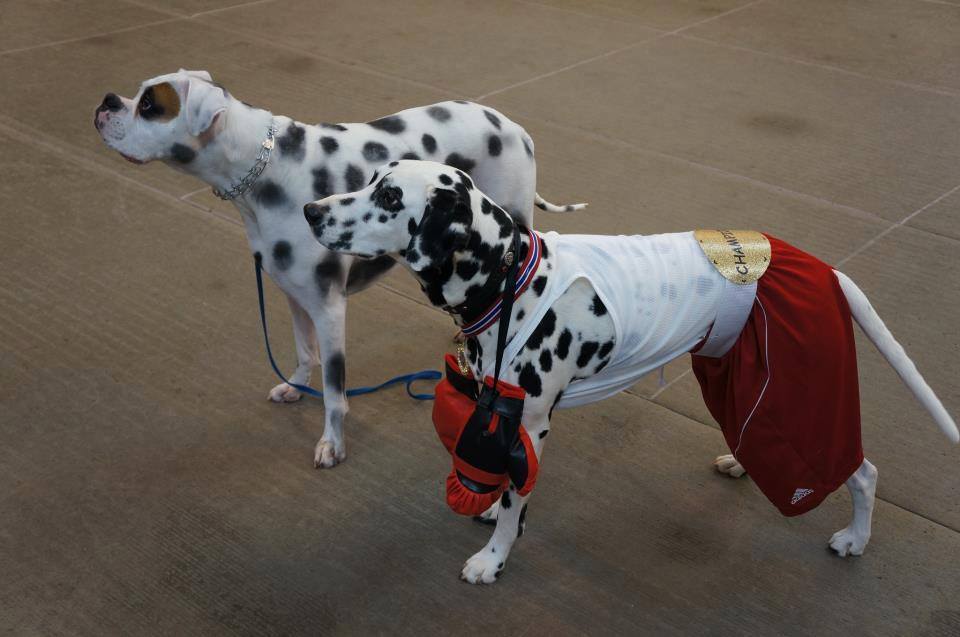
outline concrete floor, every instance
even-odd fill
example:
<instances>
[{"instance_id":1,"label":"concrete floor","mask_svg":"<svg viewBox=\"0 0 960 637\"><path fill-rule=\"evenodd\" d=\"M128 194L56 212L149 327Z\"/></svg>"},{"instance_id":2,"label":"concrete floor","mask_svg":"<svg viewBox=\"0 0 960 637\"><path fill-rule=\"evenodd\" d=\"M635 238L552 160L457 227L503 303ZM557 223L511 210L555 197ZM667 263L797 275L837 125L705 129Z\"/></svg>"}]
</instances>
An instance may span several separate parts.
<instances>
[{"instance_id":1,"label":"concrete floor","mask_svg":"<svg viewBox=\"0 0 960 637\"><path fill-rule=\"evenodd\" d=\"M496 586L475 588L457 581L461 562L484 544L489 530L448 512L441 496L449 461L432 432L429 404L414 403L397 390L353 400L348 427L349 462L329 471L312 469L312 448L322 428L322 406L313 400L281 407L264 400L275 381L263 357L251 263L239 217L198 183L158 165L136 169L105 149L91 126L92 110L108 89L130 95L142 79L182 67L205 68L244 100L308 121L363 121L407 107L448 98L480 99L525 125L537 142L541 192L553 201L591 201L586 214L538 217L539 228L581 232L649 233L711 226L765 229L841 267L860 284L953 414L960 408L960 1L940 0L570 0L463 2L156 0L0 0L0 632L17 635L422 634L960 635L960 458L868 343L860 347L865 450L881 471L873 539L864 558L842 560L825 550L827 537L848 522L849 498L840 492L806 517L783 519L750 483L715 475L709 462L725 448L683 359L668 366L665 390L650 377L626 394L592 407L558 413L525 534ZM410 369L438 366L453 329L450 319L426 306L410 277L399 271L350 302L348 383L358 386ZM276 352L292 359L286 304L272 286L268 295Z\"/></svg>"}]
</instances>

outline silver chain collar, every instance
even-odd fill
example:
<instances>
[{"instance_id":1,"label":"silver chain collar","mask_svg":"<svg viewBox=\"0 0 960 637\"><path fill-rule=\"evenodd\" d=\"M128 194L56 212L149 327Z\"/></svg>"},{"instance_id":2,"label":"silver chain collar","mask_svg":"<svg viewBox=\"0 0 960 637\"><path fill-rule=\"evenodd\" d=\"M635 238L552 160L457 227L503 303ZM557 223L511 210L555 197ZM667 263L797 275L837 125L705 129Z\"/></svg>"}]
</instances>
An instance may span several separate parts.
<instances>
[{"instance_id":1,"label":"silver chain collar","mask_svg":"<svg viewBox=\"0 0 960 637\"><path fill-rule=\"evenodd\" d=\"M265 169L270 160L275 144L275 137L279 129L274 120L268 130L267 136L262 143L256 158L255 164L240 181L227 191L223 191L213 187L213 194L223 200L232 200L242 195L249 190Z\"/></svg>"}]
</instances>

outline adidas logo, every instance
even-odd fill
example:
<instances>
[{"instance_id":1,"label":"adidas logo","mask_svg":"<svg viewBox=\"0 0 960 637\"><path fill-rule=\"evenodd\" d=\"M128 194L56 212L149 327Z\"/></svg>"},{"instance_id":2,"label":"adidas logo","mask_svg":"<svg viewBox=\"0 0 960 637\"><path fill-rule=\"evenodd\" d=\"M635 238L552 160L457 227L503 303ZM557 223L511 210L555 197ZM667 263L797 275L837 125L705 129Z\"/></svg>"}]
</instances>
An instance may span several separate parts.
<instances>
[{"instance_id":1,"label":"adidas logo","mask_svg":"<svg viewBox=\"0 0 960 637\"><path fill-rule=\"evenodd\" d=\"M794 505L796 504L805 497L815 492L811 489L802 488L798 488L794 493L791 500L791 504Z\"/></svg>"}]
</instances>

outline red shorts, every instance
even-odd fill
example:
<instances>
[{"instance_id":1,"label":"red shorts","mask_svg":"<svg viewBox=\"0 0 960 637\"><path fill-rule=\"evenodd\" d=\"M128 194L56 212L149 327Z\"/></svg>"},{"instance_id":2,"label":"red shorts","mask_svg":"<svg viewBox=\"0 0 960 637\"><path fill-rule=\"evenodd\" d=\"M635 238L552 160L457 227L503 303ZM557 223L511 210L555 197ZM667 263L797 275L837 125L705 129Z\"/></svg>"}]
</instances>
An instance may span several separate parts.
<instances>
[{"instance_id":1,"label":"red shorts","mask_svg":"<svg viewBox=\"0 0 960 637\"><path fill-rule=\"evenodd\" d=\"M769 236L772 252L770 266L758 282L756 299L745 327L733 347L721 358L692 355L692 365L708 408L721 427L728 446L763 493L787 517L810 511L850 477L862 462L857 362L850 310L831 267L792 246Z\"/></svg>"}]
</instances>

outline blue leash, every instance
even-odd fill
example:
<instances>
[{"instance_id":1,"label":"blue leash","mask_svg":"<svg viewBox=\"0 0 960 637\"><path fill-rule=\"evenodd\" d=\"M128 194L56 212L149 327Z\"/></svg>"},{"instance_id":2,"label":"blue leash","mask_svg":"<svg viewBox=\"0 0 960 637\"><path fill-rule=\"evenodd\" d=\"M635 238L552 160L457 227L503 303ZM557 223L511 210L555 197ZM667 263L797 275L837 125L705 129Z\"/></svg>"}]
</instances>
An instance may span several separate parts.
<instances>
[{"instance_id":1,"label":"blue leash","mask_svg":"<svg viewBox=\"0 0 960 637\"><path fill-rule=\"evenodd\" d=\"M434 400L434 394L428 394L414 393L411 388L413 382L421 380L429 380L436 381L442 378L442 372L435 370L423 370L416 372L397 376L375 386L360 387L346 390L346 396L352 396L369 394L399 383L405 383L405 388L408 395L415 400ZM269 342L266 318L262 276L261 255L255 254L255 269L258 292L259 308L268 359L276 375L283 381L299 391L323 400L323 394L308 386L292 383L284 376L278 367L273 356Z\"/></svg>"}]
</instances>

